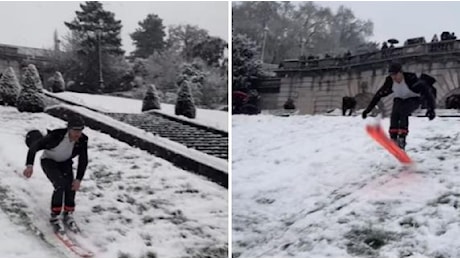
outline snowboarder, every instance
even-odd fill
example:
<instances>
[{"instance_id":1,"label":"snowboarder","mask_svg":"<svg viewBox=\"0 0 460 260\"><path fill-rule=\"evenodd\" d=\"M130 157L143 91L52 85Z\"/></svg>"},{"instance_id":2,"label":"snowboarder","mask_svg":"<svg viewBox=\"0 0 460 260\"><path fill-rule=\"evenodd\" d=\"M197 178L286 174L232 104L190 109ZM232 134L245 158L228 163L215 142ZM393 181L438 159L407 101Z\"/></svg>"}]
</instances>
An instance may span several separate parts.
<instances>
[{"instance_id":1,"label":"snowboarder","mask_svg":"<svg viewBox=\"0 0 460 260\"><path fill-rule=\"evenodd\" d=\"M389 71L390 75L386 79L382 87L377 92L368 106L362 113L362 117L365 119L382 97L384 97L394 93L394 97L389 130L390 138L397 143L400 148L404 150L406 145L406 137L409 131L408 127L409 125L409 115L419 107L421 103L421 97L427 100L427 109L426 116L432 121L435 117L435 101L430 89L436 80L430 76L423 73L419 79L415 73L403 72L401 64L397 63L390 64Z\"/></svg>"},{"instance_id":2,"label":"snowboarder","mask_svg":"<svg viewBox=\"0 0 460 260\"><path fill-rule=\"evenodd\" d=\"M79 116L73 116L68 119L67 128L57 129L51 131L45 136L31 145L27 154L26 167L23 173L26 178L31 178L33 171L33 166L36 152L43 149L44 151L41 157L41 165L44 172L53 185L54 189L51 201L51 213L50 222L53 226L56 232L64 232L64 224L72 231L77 232L78 228L73 217L73 213L75 208L75 193L79 190L81 181L84 176L88 162L87 155L87 147L88 137L82 133L84 126L84 120ZM74 178L72 167L72 158L79 156L76 178ZM60 219L61 212L63 212L63 220Z\"/></svg>"}]
</instances>

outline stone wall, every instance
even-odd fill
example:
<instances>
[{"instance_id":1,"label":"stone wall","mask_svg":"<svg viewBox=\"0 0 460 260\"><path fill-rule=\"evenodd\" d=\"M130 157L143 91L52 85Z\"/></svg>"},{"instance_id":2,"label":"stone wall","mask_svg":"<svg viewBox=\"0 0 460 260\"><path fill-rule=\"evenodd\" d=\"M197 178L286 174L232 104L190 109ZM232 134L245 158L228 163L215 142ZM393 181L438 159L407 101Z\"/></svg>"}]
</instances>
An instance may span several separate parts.
<instances>
[{"instance_id":1,"label":"stone wall","mask_svg":"<svg viewBox=\"0 0 460 260\"><path fill-rule=\"evenodd\" d=\"M21 66L23 65L34 64L37 68L42 78L46 79L54 74L51 73L47 74L43 72L42 68L47 65L50 61L47 57L50 52L49 50L34 48L1 44L0 45L0 74L8 67L12 67L15 72L19 80L20 78L21 74ZM41 82L44 84L46 82Z\"/></svg>"}]
</instances>

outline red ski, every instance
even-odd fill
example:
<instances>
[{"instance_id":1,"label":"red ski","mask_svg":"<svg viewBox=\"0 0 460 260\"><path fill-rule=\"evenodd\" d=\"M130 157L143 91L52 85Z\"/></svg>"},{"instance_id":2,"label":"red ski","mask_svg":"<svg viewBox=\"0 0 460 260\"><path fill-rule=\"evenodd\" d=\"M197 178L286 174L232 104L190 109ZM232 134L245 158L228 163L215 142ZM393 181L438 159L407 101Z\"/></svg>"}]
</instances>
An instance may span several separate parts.
<instances>
[{"instance_id":1,"label":"red ski","mask_svg":"<svg viewBox=\"0 0 460 260\"><path fill-rule=\"evenodd\" d=\"M390 139L385 133L383 129L380 125L367 125L366 128L367 133L377 142L394 156L402 163L406 164L410 164L413 162L412 161L405 151L399 148L397 144Z\"/></svg>"},{"instance_id":2,"label":"red ski","mask_svg":"<svg viewBox=\"0 0 460 260\"><path fill-rule=\"evenodd\" d=\"M78 256L84 258L89 258L94 256L94 254L90 251L83 248L72 240L73 239L70 239L68 235L64 233L64 234L58 233L60 232L55 232L55 234L60 241L72 252Z\"/></svg>"}]
</instances>

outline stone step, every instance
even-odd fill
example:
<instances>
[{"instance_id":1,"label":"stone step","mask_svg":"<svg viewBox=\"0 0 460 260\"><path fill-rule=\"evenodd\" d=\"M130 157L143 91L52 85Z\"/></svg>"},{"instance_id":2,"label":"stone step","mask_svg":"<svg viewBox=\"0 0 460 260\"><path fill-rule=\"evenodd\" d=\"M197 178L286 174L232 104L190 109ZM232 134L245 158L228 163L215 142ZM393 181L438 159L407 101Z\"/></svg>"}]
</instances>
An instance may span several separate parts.
<instances>
[{"instance_id":1,"label":"stone step","mask_svg":"<svg viewBox=\"0 0 460 260\"><path fill-rule=\"evenodd\" d=\"M190 141L186 143L188 143L188 144L200 146L227 146L227 143L226 143L219 141L214 142L210 142L204 141L206 142L200 142Z\"/></svg>"},{"instance_id":2,"label":"stone step","mask_svg":"<svg viewBox=\"0 0 460 260\"><path fill-rule=\"evenodd\" d=\"M193 148L199 150L208 150L221 151L225 151L228 149L225 147L209 146L203 146L189 145L185 145L188 147Z\"/></svg>"},{"instance_id":3,"label":"stone step","mask_svg":"<svg viewBox=\"0 0 460 260\"><path fill-rule=\"evenodd\" d=\"M199 142L201 143L205 143L208 141L204 140L198 140L195 138L190 138L178 137L175 137L171 138L167 138L169 139L182 142L193 143ZM225 145L227 146L228 145L227 142L216 139L215 142L210 142L210 144L219 144L219 141Z\"/></svg>"},{"instance_id":4,"label":"stone step","mask_svg":"<svg viewBox=\"0 0 460 260\"><path fill-rule=\"evenodd\" d=\"M173 120L158 115L150 114L111 114L108 114L118 120L163 137L182 144L186 146L217 157L228 159L228 137L200 128Z\"/></svg>"},{"instance_id":5,"label":"stone step","mask_svg":"<svg viewBox=\"0 0 460 260\"><path fill-rule=\"evenodd\" d=\"M171 133L167 133L169 134L163 133L157 133L161 136L174 137L180 137L197 138L203 137L208 138L221 138L221 136L216 135L212 135L194 134L189 134Z\"/></svg>"}]
</instances>

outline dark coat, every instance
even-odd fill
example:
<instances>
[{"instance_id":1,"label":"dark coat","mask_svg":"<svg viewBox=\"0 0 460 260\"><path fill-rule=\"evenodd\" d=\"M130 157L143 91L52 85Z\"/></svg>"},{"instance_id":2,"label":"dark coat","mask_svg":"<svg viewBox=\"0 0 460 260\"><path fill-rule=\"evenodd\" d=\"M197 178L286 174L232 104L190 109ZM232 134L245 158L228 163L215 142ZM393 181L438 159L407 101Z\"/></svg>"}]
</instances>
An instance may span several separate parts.
<instances>
[{"instance_id":1,"label":"dark coat","mask_svg":"<svg viewBox=\"0 0 460 260\"><path fill-rule=\"evenodd\" d=\"M351 115L353 111L356 107L357 103L356 99L353 97L346 96L342 98L342 113L344 117L345 115L347 110L351 110L349 112L349 116Z\"/></svg>"},{"instance_id":2,"label":"dark coat","mask_svg":"<svg viewBox=\"0 0 460 260\"><path fill-rule=\"evenodd\" d=\"M65 129L58 129L50 131L47 135L30 146L27 156L26 165L33 165L35 156L37 151L44 150L49 150L55 148L64 138L68 130L64 128ZM84 133L80 138L75 144L72 153L71 159L77 156L79 156L77 172L75 179L82 180L85 173L88 162L87 148L88 138Z\"/></svg>"},{"instance_id":3,"label":"dark coat","mask_svg":"<svg viewBox=\"0 0 460 260\"><path fill-rule=\"evenodd\" d=\"M435 107L435 101L430 89L435 82L434 78L425 74L422 74L420 80L415 73L403 72L404 80L410 90L416 93L421 95L421 97L427 100L428 109L433 110ZM393 92L393 81L391 76L387 76L383 85L377 92L374 96L372 100L366 110L371 111L380 100L380 99L389 95Z\"/></svg>"}]
</instances>

